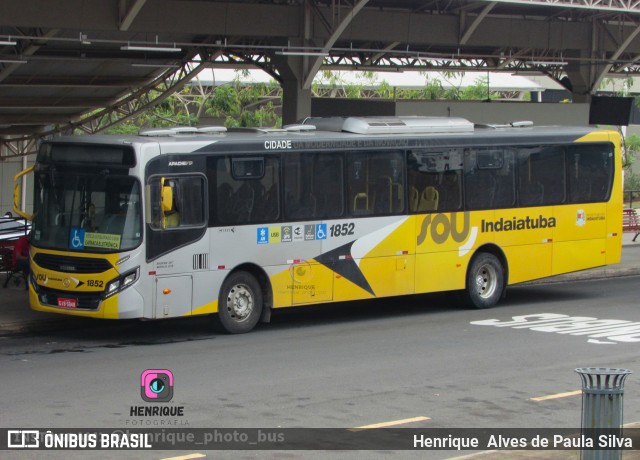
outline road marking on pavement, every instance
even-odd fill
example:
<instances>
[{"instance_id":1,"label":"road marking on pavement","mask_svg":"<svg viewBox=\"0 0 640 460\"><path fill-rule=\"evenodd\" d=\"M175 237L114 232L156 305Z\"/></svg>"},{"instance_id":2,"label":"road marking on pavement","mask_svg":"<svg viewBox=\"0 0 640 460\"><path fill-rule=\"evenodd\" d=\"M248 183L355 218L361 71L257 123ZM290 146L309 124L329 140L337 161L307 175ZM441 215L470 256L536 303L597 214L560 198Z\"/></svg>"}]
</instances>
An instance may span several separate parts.
<instances>
[{"instance_id":1,"label":"road marking on pavement","mask_svg":"<svg viewBox=\"0 0 640 460\"><path fill-rule=\"evenodd\" d=\"M188 454L183 456L179 456L161 459L164 460L187 460L201 458L206 458L205 454L198 453L194 453L192 454Z\"/></svg>"},{"instance_id":2,"label":"road marking on pavement","mask_svg":"<svg viewBox=\"0 0 640 460\"><path fill-rule=\"evenodd\" d=\"M582 390L576 390L574 391L561 393L550 395L531 398L530 399L530 400L540 402L538 401L543 401L556 399L573 396L580 395L582 392Z\"/></svg>"},{"instance_id":3,"label":"road marking on pavement","mask_svg":"<svg viewBox=\"0 0 640 460\"><path fill-rule=\"evenodd\" d=\"M382 428L400 425L418 422L423 421L431 420L429 417L420 416L416 417L398 420L373 424L362 426L352 428L352 430L360 430L369 429Z\"/></svg>"}]
</instances>

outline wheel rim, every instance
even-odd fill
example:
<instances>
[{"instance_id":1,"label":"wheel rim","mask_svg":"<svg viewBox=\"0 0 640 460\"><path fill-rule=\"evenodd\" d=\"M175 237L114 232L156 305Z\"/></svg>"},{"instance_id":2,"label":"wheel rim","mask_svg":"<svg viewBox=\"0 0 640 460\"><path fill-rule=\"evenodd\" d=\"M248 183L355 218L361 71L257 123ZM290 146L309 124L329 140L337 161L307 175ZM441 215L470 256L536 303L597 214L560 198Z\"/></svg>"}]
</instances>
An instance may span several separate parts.
<instances>
[{"instance_id":1,"label":"wheel rim","mask_svg":"<svg viewBox=\"0 0 640 460\"><path fill-rule=\"evenodd\" d=\"M245 284L235 284L230 290L227 296L227 303L226 307L229 314L232 319L238 322L242 322L249 318L254 309L254 299L251 290Z\"/></svg>"},{"instance_id":2,"label":"wheel rim","mask_svg":"<svg viewBox=\"0 0 640 460\"><path fill-rule=\"evenodd\" d=\"M493 296L497 288L498 281L497 270L493 265L485 264L478 268L475 279L476 290L479 296L484 299L487 299Z\"/></svg>"}]
</instances>

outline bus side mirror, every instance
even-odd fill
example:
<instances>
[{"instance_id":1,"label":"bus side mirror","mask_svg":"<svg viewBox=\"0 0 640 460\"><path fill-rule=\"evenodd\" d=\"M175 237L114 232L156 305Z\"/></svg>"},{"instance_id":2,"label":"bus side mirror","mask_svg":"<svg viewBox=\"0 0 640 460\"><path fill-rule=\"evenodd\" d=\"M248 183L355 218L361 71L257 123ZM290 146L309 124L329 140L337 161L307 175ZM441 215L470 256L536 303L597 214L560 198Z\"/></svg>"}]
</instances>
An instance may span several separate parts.
<instances>
[{"instance_id":1,"label":"bus side mirror","mask_svg":"<svg viewBox=\"0 0 640 460\"><path fill-rule=\"evenodd\" d=\"M168 182L165 182L165 178L163 176L160 181L161 189L161 194L160 198L161 204L161 225L163 230L167 228L167 222L166 215L174 209L173 196L173 190L171 186Z\"/></svg>"},{"instance_id":2,"label":"bus side mirror","mask_svg":"<svg viewBox=\"0 0 640 460\"><path fill-rule=\"evenodd\" d=\"M171 186L167 185L163 185L162 190L161 203L162 201L162 212L170 212L173 208L173 192Z\"/></svg>"},{"instance_id":3,"label":"bus side mirror","mask_svg":"<svg viewBox=\"0 0 640 460\"><path fill-rule=\"evenodd\" d=\"M14 178L14 202L13 207L16 214L29 221L33 221L33 215L25 213L21 210L22 206L22 177L32 172L35 166L31 166L17 174Z\"/></svg>"}]
</instances>

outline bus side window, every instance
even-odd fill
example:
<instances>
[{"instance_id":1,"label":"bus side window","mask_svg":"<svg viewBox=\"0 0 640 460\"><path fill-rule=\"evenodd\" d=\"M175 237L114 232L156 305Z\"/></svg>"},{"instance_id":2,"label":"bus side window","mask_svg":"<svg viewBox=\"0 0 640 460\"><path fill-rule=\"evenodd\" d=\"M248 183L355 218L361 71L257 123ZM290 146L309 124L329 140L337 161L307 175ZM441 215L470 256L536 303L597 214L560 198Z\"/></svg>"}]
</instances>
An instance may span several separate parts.
<instances>
[{"instance_id":1,"label":"bus side window","mask_svg":"<svg viewBox=\"0 0 640 460\"><path fill-rule=\"evenodd\" d=\"M610 145L600 144L596 145L577 145L569 147L569 159L568 170L569 184L569 198L572 203L604 201L608 198L611 189L613 173L613 151Z\"/></svg>"},{"instance_id":2,"label":"bus side window","mask_svg":"<svg viewBox=\"0 0 640 460\"><path fill-rule=\"evenodd\" d=\"M405 193L403 155L397 151L384 151L365 153L359 152L348 155L348 198L351 214L355 216L370 215L390 215L404 212Z\"/></svg>"},{"instance_id":3,"label":"bus side window","mask_svg":"<svg viewBox=\"0 0 640 460\"><path fill-rule=\"evenodd\" d=\"M410 212L439 212L460 210L462 203L461 181L462 165L462 151L458 147L449 149L427 150L416 150L408 152L407 159L407 165L408 207Z\"/></svg>"},{"instance_id":4,"label":"bus side window","mask_svg":"<svg viewBox=\"0 0 640 460\"><path fill-rule=\"evenodd\" d=\"M296 220L334 218L342 216L344 211L343 172L343 164L342 155L333 153L316 153L312 152L303 154L297 153L287 154L284 161L284 180L285 194L284 199L285 219L290 220Z\"/></svg>"},{"instance_id":5,"label":"bus side window","mask_svg":"<svg viewBox=\"0 0 640 460\"><path fill-rule=\"evenodd\" d=\"M187 227L200 227L206 224L204 207L206 184L204 175L198 175L190 176L182 175L174 177L153 177L149 183L151 204L157 199L157 205L151 205L150 211L151 215L150 224L153 229L167 229Z\"/></svg>"},{"instance_id":6,"label":"bus side window","mask_svg":"<svg viewBox=\"0 0 640 460\"><path fill-rule=\"evenodd\" d=\"M238 225L276 221L280 218L280 157L250 157L238 156L236 157L216 157L208 160L208 174L217 185L210 195L212 219L212 225Z\"/></svg>"},{"instance_id":7,"label":"bus side window","mask_svg":"<svg viewBox=\"0 0 640 460\"><path fill-rule=\"evenodd\" d=\"M505 172L509 175L508 160L508 156L505 160L505 153L504 149L489 147L482 147L465 150L464 172L465 196L466 209L474 210L479 209L489 209L500 206L502 197L499 196L500 191L498 185L501 180L501 173ZM511 177L506 177L508 182Z\"/></svg>"},{"instance_id":8,"label":"bus side window","mask_svg":"<svg viewBox=\"0 0 640 460\"><path fill-rule=\"evenodd\" d=\"M536 206L565 203L565 157L564 148L560 146L535 146L533 147L520 147L518 153L518 201L520 206Z\"/></svg>"},{"instance_id":9,"label":"bus side window","mask_svg":"<svg viewBox=\"0 0 640 460\"><path fill-rule=\"evenodd\" d=\"M368 184L367 153L358 152L348 155L347 178L348 200L351 215L355 216L359 216L371 214L371 209Z\"/></svg>"}]
</instances>

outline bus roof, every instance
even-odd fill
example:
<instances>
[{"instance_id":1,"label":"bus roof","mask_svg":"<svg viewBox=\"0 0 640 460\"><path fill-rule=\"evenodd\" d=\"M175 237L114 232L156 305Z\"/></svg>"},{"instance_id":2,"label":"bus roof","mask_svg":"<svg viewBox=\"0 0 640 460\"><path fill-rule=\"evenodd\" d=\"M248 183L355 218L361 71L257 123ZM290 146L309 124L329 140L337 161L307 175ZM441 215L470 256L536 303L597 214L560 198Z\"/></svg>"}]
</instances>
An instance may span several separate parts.
<instances>
[{"instance_id":1,"label":"bus roof","mask_svg":"<svg viewBox=\"0 0 640 460\"><path fill-rule=\"evenodd\" d=\"M139 135L100 135L66 136L53 139L46 142L128 144L157 143L168 144L180 142L209 143L245 143L259 142L270 139L294 139L298 141L333 140L347 141L351 139L414 138L418 137L428 139L448 141L461 141L463 144L499 140L509 143L535 141L544 139L548 142L552 142L554 138L562 142L581 137L599 128L584 126L534 126L530 121L516 121L504 124L476 125L466 119L454 117L428 117L412 116L410 117L344 117L308 118L295 125L286 126L280 129L272 128L226 128L218 126L210 127L182 127L142 130Z\"/></svg>"}]
</instances>

